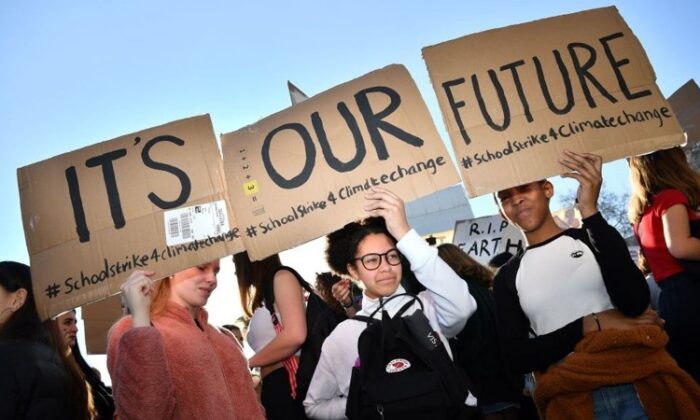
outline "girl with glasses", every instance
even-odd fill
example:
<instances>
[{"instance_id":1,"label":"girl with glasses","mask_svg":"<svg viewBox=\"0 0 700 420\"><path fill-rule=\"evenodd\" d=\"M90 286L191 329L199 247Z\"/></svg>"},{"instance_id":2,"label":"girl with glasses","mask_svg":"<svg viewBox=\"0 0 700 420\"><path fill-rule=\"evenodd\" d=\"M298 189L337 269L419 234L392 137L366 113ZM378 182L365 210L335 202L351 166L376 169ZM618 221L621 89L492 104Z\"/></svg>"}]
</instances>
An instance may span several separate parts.
<instances>
[{"instance_id":1,"label":"girl with glasses","mask_svg":"<svg viewBox=\"0 0 700 420\"><path fill-rule=\"evenodd\" d=\"M406 292L400 284L402 276L402 258L406 258L417 279L427 289L418 295L423 304L426 317L445 345L449 349L447 339L458 334L476 308L476 303L469 293L466 283L443 261L438 257L437 250L426 243L408 224L402 199L384 188L374 188L366 196L365 210L370 217L360 222L354 222L329 235L326 253L327 263L337 273L360 281L364 287L362 309L357 315L369 316L389 297ZM358 360L358 338L368 324L364 322L351 319L340 323L323 344L322 353L304 403L307 415L312 418L334 419L345 418L346 406L352 369ZM392 316L412 298L408 296L401 296L386 302L384 309ZM409 315L420 307L416 301L403 315ZM377 311L375 318L381 317L381 311Z\"/></svg>"}]
</instances>

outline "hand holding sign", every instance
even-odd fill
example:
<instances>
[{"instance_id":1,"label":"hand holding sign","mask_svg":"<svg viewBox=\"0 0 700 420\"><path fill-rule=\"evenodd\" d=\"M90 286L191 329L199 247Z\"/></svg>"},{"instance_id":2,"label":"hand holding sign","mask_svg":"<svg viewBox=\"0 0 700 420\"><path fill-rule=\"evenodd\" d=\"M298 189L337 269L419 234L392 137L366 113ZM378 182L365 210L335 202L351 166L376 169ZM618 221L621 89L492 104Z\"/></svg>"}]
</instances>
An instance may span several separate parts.
<instances>
[{"instance_id":1,"label":"hand holding sign","mask_svg":"<svg viewBox=\"0 0 700 420\"><path fill-rule=\"evenodd\" d=\"M569 151L564 151L564 156L558 161L572 171L561 175L562 177L575 179L580 183L577 193L577 200L579 211L584 219L598 212L597 203L602 184L602 157L591 153L584 153L580 154Z\"/></svg>"},{"instance_id":2,"label":"hand holding sign","mask_svg":"<svg viewBox=\"0 0 700 420\"><path fill-rule=\"evenodd\" d=\"M384 188L378 187L374 187L365 196L367 204L364 206L364 210L368 212L371 216L379 216L384 218L389 232L398 242L405 234L409 232L411 228L407 220L404 204L402 199L392 192Z\"/></svg>"},{"instance_id":3,"label":"hand holding sign","mask_svg":"<svg viewBox=\"0 0 700 420\"><path fill-rule=\"evenodd\" d=\"M135 270L129 277L121 287L122 295L129 310L132 315L132 323L133 327L137 327L150 326L150 308L152 299L155 292L154 282L151 278L155 273L152 271Z\"/></svg>"}]
</instances>

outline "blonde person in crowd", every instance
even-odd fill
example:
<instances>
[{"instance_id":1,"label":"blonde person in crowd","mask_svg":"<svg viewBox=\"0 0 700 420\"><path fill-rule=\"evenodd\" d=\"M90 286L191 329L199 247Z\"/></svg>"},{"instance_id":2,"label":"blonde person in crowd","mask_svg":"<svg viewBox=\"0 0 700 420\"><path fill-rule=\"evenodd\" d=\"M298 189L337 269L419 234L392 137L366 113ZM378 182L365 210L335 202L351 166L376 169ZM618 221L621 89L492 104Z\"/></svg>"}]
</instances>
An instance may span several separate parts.
<instances>
[{"instance_id":1,"label":"blonde person in crowd","mask_svg":"<svg viewBox=\"0 0 700 420\"><path fill-rule=\"evenodd\" d=\"M693 376L696 382L700 382L700 175L691 169L681 148L676 147L666 150L660 150L650 154L631 158L629 162L632 191L629 210L629 218L633 225L646 263L661 291L658 300L659 313L666 322L665 327L669 337L668 350L683 368Z\"/></svg>"},{"instance_id":2,"label":"blonde person in crowd","mask_svg":"<svg viewBox=\"0 0 700 420\"><path fill-rule=\"evenodd\" d=\"M156 283L152 271L134 271L121 288L130 314L119 320L111 329L108 340L107 363L112 380L117 413L120 419L262 419L266 416L257 399L246 360L239 344L231 334L222 332L209 324L207 311L203 308L216 287L219 264L218 260L183 270Z\"/></svg>"}]
</instances>

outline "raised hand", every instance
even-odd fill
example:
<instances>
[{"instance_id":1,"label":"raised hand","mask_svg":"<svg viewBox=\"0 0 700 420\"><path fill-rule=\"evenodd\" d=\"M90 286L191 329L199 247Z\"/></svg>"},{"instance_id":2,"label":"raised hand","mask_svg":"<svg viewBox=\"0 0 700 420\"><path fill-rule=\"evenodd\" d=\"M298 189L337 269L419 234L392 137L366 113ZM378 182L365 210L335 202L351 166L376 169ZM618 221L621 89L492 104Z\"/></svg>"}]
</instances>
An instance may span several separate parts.
<instances>
[{"instance_id":1,"label":"raised hand","mask_svg":"<svg viewBox=\"0 0 700 420\"><path fill-rule=\"evenodd\" d=\"M579 183L577 194L577 202L582 218L587 218L597 213L597 202L602 184L602 157L591 153L577 153L569 151L565 151L559 162L572 171L561 175L562 177L576 179Z\"/></svg>"},{"instance_id":2,"label":"raised hand","mask_svg":"<svg viewBox=\"0 0 700 420\"><path fill-rule=\"evenodd\" d=\"M132 315L132 323L133 327L137 327L150 326L150 306L155 291L152 277L155 273L152 271L135 270L129 277L121 287L122 295L126 305Z\"/></svg>"},{"instance_id":3,"label":"raised hand","mask_svg":"<svg viewBox=\"0 0 700 420\"><path fill-rule=\"evenodd\" d=\"M370 192L365 194L366 203L363 209L368 212L370 216L379 216L384 218L389 233L398 241L402 239L405 234L409 232L411 228L407 220L403 200L392 192L384 188L378 187L373 187Z\"/></svg>"}]
</instances>

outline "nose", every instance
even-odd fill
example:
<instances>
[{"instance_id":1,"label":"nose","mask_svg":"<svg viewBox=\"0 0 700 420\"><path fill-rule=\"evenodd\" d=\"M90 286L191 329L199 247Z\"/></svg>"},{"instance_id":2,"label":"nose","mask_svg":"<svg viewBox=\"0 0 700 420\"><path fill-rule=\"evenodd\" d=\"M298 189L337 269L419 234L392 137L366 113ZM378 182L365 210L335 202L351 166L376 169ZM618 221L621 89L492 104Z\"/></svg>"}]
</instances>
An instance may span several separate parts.
<instances>
[{"instance_id":1,"label":"nose","mask_svg":"<svg viewBox=\"0 0 700 420\"><path fill-rule=\"evenodd\" d=\"M77 334L78 330L79 330L76 322L70 326L69 331L75 334Z\"/></svg>"},{"instance_id":2,"label":"nose","mask_svg":"<svg viewBox=\"0 0 700 420\"><path fill-rule=\"evenodd\" d=\"M209 284L213 284L215 288L217 281L217 275L215 270L213 266L209 266L205 273L205 281Z\"/></svg>"},{"instance_id":3,"label":"nose","mask_svg":"<svg viewBox=\"0 0 700 420\"><path fill-rule=\"evenodd\" d=\"M524 200L524 196L521 192L517 192L512 196L512 200L513 204L517 204L515 205L522 203Z\"/></svg>"}]
</instances>

